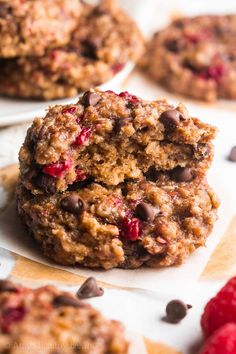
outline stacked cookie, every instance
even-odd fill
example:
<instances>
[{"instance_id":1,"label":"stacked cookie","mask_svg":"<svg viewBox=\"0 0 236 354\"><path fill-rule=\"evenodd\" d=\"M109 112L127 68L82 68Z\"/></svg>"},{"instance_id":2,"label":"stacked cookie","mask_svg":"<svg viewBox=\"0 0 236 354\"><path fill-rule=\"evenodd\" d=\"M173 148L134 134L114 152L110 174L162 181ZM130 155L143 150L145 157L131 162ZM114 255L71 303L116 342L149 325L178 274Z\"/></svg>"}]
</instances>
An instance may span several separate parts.
<instances>
[{"instance_id":1,"label":"stacked cookie","mask_svg":"<svg viewBox=\"0 0 236 354\"><path fill-rule=\"evenodd\" d=\"M143 38L136 25L119 7L114 0L102 0L95 6L76 0L30 0L0 1L0 33L1 39L0 60L0 94L13 97L51 99L74 96L79 92L100 84L110 79L117 73L130 61L136 61L143 52Z\"/></svg>"},{"instance_id":2,"label":"stacked cookie","mask_svg":"<svg viewBox=\"0 0 236 354\"><path fill-rule=\"evenodd\" d=\"M115 267L136 268L145 265L155 267L181 264L196 248L203 246L215 222L218 205L218 199L207 183L206 174L213 157L213 141L217 129L191 117L181 103L176 109L165 100L147 101L125 92L119 94L109 91L90 90L83 95L76 104L51 107L45 117L35 119L28 133L20 153L20 178L17 193L18 212L30 232L40 245L45 255L58 263L68 265L82 265L88 267L101 267L107 269Z\"/></svg>"}]
</instances>

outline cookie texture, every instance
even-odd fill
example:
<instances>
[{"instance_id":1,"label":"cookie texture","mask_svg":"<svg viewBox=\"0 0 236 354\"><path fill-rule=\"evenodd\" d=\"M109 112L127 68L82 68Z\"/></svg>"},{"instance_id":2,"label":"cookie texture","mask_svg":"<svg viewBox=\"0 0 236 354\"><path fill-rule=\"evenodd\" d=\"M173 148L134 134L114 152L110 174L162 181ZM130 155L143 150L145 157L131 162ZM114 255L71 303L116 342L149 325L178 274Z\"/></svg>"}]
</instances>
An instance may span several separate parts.
<instances>
[{"instance_id":1,"label":"cookie texture","mask_svg":"<svg viewBox=\"0 0 236 354\"><path fill-rule=\"evenodd\" d=\"M0 53L0 57L12 57L33 55L34 56L43 55L46 49L52 47L65 44L69 41L72 30L74 30L77 24L81 6L79 0L71 0L67 1L61 0L0 0L0 36L1 40Z\"/></svg>"},{"instance_id":2,"label":"cookie texture","mask_svg":"<svg viewBox=\"0 0 236 354\"><path fill-rule=\"evenodd\" d=\"M33 57L21 58L10 60L2 60L0 64L0 93L4 95L17 97L30 98L50 99L74 96L79 92L101 84L110 79L117 73L130 61L135 61L142 55L144 47L143 38L135 23L122 11L115 1L109 0L102 0L95 6L84 4L82 6L82 13L76 29L73 33L69 43L65 46L60 47L47 51L44 56L37 58ZM3 80L5 76L8 80Z\"/></svg>"},{"instance_id":3,"label":"cookie texture","mask_svg":"<svg viewBox=\"0 0 236 354\"><path fill-rule=\"evenodd\" d=\"M70 354L74 353L89 354L95 353L100 354L124 354L128 353L128 344L125 338L124 330L120 322L107 320L99 312L70 293L62 292L51 286L45 286L34 290L13 284L7 281L0 281L0 353L9 354L17 353L22 354L28 352L33 354L40 353L50 354L61 353Z\"/></svg>"},{"instance_id":4,"label":"cookie texture","mask_svg":"<svg viewBox=\"0 0 236 354\"><path fill-rule=\"evenodd\" d=\"M147 51L142 61L142 65L151 78L155 80L171 91L201 100L214 101L219 98L236 99L236 54L235 50L236 30L236 15L215 16L205 15L192 18L180 18L171 23L168 27L161 31L156 33L148 45Z\"/></svg>"},{"instance_id":5,"label":"cookie texture","mask_svg":"<svg viewBox=\"0 0 236 354\"><path fill-rule=\"evenodd\" d=\"M146 101L127 92L117 93L90 89L73 105L51 107L44 118L36 118L29 130L19 155L20 163L20 176L17 191L17 205L18 213L32 236L39 244L45 255L59 264L109 269L116 267L125 268L137 268L143 265L154 267L168 266L181 264L196 248L203 246L215 223L219 202L216 195L209 186L206 179L206 173L213 156L212 140L216 132L215 128L190 116L183 104L176 107L169 104L166 100Z\"/></svg>"},{"instance_id":6,"label":"cookie texture","mask_svg":"<svg viewBox=\"0 0 236 354\"><path fill-rule=\"evenodd\" d=\"M37 118L28 131L27 136L19 155L20 161L21 183L34 194L53 193L57 191L65 191L70 186L76 183L85 183L92 181L111 186L119 185L129 179L140 179L152 175L152 179L157 178L160 171L166 172L166 178L176 181L190 181L204 176L212 160L213 154L212 140L215 136L216 131L214 127L202 122L198 119L190 116L182 103L176 108L164 100L150 101L143 100L126 92L116 94L110 91L104 92L97 90L90 90L85 93L76 104L65 106L55 106L50 108L45 118Z\"/></svg>"},{"instance_id":7,"label":"cookie texture","mask_svg":"<svg viewBox=\"0 0 236 354\"><path fill-rule=\"evenodd\" d=\"M18 187L18 210L19 214L33 236L41 246L45 255L60 264L67 265L82 265L88 267L101 267L107 269L115 267L128 268L137 268L144 264L153 267L176 265L181 264L196 248L203 246L216 220L216 213L219 203L215 194L205 181L181 182L180 183L171 181L163 173L156 182L145 180L137 182L126 182L118 186L109 188L99 184L93 183L82 188L77 187L62 193L56 193L52 195L40 195L34 196L22 185Z\"/></svg>"}]
</instances>

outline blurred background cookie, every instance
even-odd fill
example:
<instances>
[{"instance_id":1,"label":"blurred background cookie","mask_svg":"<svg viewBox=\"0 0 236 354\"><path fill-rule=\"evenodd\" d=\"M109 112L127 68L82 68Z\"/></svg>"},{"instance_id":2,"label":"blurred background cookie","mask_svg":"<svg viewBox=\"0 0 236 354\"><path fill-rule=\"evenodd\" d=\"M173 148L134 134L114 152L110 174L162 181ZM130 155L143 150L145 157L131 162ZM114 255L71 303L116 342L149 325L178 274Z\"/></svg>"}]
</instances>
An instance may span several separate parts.
<instances>
[{"instance_id":1,"label":"blurred background cookie","mask_svg":"<svg viewBox=\"0 0 236 354\"><path fill-rule=\"evenodd\" d=\"M60 98L74 96L79 92L101 84L112 78L117 73L122 70L129 61L137 61L143 52L143 38L137 26L131 18L123 12L116 2L111 0L102 0L95 6L86 4L82 4L82 15L72 36L69 42L66 46L46 51L44 56L36 58L32 52L32 57L2 60L0 63L0 93L4 95L16 97L50 99Z\"/></svg>"},{"instance_id":2,"label":"blurred background cookie","mask_svg":"<svg viewBox=\"0 0 236 354\"><path fill-rule=\"evenodd\" d=\"M148 46L146 54L142 62L144 68L151 78L155 80L174 93L178 93L198 99L208 101L214 101L219 98L236 99L236 51L235 47L236 33L236 15L230 15L220 16L212 15L203 16L180 18L171 23L168 27L154 35Z\"/></svg>"},{"instance_id":3,"label":"blurred background cookie","mask_svg":"<svg viewBox=\"0 0 236 354\"><path fill-rule=\"evenodd\" d=\"M18 0L0 0L0 36L1 40L0 51L0 57L8 57L27 56L31 55L36 56L43 55L46 49L60 45L66 44L69 40L71 32L77 24L81 6L79 0L26 0L22 1Z\"/></svg>"}]
</instances>

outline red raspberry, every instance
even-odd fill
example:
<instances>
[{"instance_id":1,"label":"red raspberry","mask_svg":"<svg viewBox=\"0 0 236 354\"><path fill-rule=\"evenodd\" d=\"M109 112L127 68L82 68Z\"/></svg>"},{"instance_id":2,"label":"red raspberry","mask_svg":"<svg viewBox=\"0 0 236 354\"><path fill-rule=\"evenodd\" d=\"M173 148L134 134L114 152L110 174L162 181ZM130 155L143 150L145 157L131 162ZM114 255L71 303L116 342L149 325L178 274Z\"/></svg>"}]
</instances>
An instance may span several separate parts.
<instances>
[{"instance_id":1,"label":"red raspberry","mask_svg":"<svg viewBox=\"0 0 236 354\"><path fill-rule=\"evenodd\" d=\"M68 114L66 113L73 114L76 112L76 107L75 106L71 106L71 107L64 108L62 111L62 114Z\"/></svg>"},{"instance_id":2,"label":"red raspberry","mask_svg":"<svg viewBox=\"0 0 236 354\"><path fill-rule=\"evenodd\" d=\"M44 166L43 171L44 173L54 177L60 178L61 177L70 169L72 165L72 161L68 160L69 161L59 162L54 163Z\"/></svg>"},{"instance_id":3,"label":"red raspberry","mask_svg":"<svg viewBox=\"0 0 236 354\"><path fill-rule=\"evenodd\" d=\"M76 182L82 181L86 179L86 176L84 172L78 169L76 169L75 173L76 171Z\"/></svg>"},{"instance_id":4,"label":"red raspberry","mask_svg":"<svg viewBox=\"0 0 236 354\"><path fill-rule=\"evenodd\" d=\"M217 295L208 302L204 310L201 320L201 326L205 337L209 337L212 333L225 324L232 322L232 323L236 323L236 277L233 277L217 294Z\"/></svg>"},{"instance_id":5,"label":"red raspberry","mask_svg":"<svg viewBox=\"0 0 236 354\"><path fill-rule=\"evenodd\" d=\"M18 306L20 307L8 308L3 311L2 318L0 321L0 326L3 332L4 333L8 333L10 330L10 326L15 322L17 322L23 319L26 314L26 311L24 307L22 306Z\"/></svg>"},{"instance_id":6,"label":"red raspberry","mask_svg":"<svg viewBox=\"0 0 236 354\"><path fill-rule=\"evenodd\" d=\"M216 331L208 340L204 346L200 354L235 354L236 352L236 324L234 323L228 323Z\"/></svg>"},{"instance_id":7,"label":"red raspberry","mask_svg":"<svg viewBox=\"0 0 236 354\"><path fill-rule=\"evenodd\" d=\"M221 78L225 72L225 66L222 64L215 64L217 65L213 65L206 70L199 74L202 79L207 79L205 80L211 79L217 82L219 82Z\"/></svg>"},{"instance_id":8,"label":"red raspberry","mask_svg":"<svg viewBox=\"0 0 236 354\"><path fill-rule=\"evenodd\" d=\"M121 63L117 63L113 65L112 68L113 74L115 74L119 72L124 68L125 64Z\"/></svg>"},{"instance_id":9,"label":"red raspberry","mask_svg":"<svg viewBox=\"0 0 236 354\"><path fill-rule=\"evenodd\" d=\"M139 102L139 100L137 96L133 95L126 91L122 92L118 95L118 96L127 100L130 102L135 103Z\"/></svg>"},{"instance_id":10,"label":"red raspberry","mask_svg":"<svg viewBox=\"0 0 236 354\"><path fill-rule=\"evenodd\" d=\"M126 217L123 221L121 227L120 237L133 241L137 240L140 234L140 229L141 223L139 219L137 218L133 218Z\"/></svg>"},{"instance_id":11,"label":"red raspberry","mask_svg":"<svg viewBox=\"0 0 236 354\"><path fill-rule=\"evenodd\" d=\"M84 144L90 136L91 134L91 129L89 128L83 128L80 133L76 139L75 144L80 146Z\"/></svg>"}]
</instances>

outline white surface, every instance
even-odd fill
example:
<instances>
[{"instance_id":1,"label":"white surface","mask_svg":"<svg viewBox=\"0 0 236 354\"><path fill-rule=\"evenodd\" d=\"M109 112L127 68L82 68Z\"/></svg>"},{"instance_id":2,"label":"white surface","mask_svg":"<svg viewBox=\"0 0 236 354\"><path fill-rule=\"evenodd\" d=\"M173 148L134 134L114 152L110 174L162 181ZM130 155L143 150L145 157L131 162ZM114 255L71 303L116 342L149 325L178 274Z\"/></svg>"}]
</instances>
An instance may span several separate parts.
<instances>
[{"instance_id":1,"label":"white surface","mask_svg":"<svg viewBox=\"0 0 236 354\"><path fill-rule=\"evenodd\" d=\"M15 99L2 97L0 99L0 127L3 126L17 124L17 123L30 121L37 116L43 116L48 106L52 105L61 104L67 104L78 101L78 97L66 99L49 101L35 101ZM134 64L130 62L117 74L109 81L105 84L98 86L103 90L111 89L115 89L118 85L122 83L132 70L134 66Z\"/></svg>"}]
</instances>

